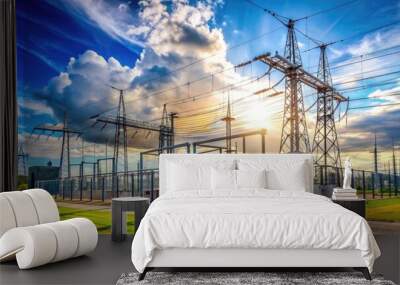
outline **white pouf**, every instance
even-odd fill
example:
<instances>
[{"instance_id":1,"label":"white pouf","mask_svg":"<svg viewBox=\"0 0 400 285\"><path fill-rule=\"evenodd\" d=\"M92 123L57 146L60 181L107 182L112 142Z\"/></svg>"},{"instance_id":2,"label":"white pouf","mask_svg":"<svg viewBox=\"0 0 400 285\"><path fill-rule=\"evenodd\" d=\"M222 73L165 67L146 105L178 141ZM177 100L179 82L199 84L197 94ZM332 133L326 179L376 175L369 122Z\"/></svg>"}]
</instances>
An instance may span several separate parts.
<instances>
[{"instance_id":1,"label":"white pouf","mask_svg":"<svg viewBox=\"0 0 400 285\"><path fill-rule=\"evenodd\" d=\"M26 269L83 255L93 251L96 247L98 239L98 235L96 227L90 220L83 218L76 218L59 222L59 213L55 202L51 196L47 191L40 189L31 189L31 190L8 192L0 193L0 212L1 216L0 229L0 261L10 260L16 258L18 265L20 269Z\"/></svg>"}]
</instances>

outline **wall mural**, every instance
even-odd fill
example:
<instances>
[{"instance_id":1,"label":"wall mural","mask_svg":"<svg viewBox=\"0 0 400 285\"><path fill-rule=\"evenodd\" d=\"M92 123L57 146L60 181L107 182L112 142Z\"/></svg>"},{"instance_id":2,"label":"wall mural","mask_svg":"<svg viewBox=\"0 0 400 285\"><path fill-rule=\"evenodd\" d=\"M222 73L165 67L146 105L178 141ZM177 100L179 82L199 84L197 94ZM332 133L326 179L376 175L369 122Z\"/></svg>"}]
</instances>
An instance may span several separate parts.
<instances>
[{"instance_id":1,"label":"wall mural","mask_svg":"<svg viewBox=\"0 0 400 285\"><path fill-rule=\"evenodd\" d=\"M242 1L139 1L45 0L39 1L17 1L17 45L19 120L19 157L20 187L24 189L33 180L48 180L97 173L134 171L140 168L140 152L166 147L266 129L265 152L279 152L282 141L282 125L288 117L285 106L285 73L253 58L267 53L285 55L287 28L273 17ZM374 140L376 135L377 145L377 169L382 172L393 171L396 162L400 165L399 141L400 135L399 67L396 63L400 58L400 27L394 23L399 17L398 1L386 1L383 7L379 2L365 6L353 4L296 22L297 52L302 61L302 68L314 77L322 78L319 71L320 51L314 38L323 43L336 42L328 46L326 51L334 88L348 101L331 105L342 157L351 157L354 169L374 170ZM315 133L319 107L316 90L303 83L304 107L299 105L300 114L304 112L305 118L300 140L308 135L309 150L305 145L301 151L308 151L315 147ZM262 152L260 133L246 137L245 145L242 137L210 143L213 147L198 146L196 152ZM270 8L288 17L296 18L313 13L316 4L322 10L330 7L328 2L312 1L304 3L269 1ZM147 154L143 168L156 168L156 156ZM186 145L176 148L175 152L186 152ZM171 149L162 149L150 153L157 154ZM373 16L374 21L363 21Z\"/></svg>"}]
</instances>

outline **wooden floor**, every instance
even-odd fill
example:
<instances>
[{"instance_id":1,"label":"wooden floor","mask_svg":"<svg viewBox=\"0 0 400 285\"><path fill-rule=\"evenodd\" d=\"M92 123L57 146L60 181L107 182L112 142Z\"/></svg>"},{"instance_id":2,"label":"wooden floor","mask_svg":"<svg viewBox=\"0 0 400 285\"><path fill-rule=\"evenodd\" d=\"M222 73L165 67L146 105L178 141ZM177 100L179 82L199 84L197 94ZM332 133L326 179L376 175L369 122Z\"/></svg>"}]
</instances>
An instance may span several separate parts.
<instances>
[{"instance_id":1,"label":"wooden floor","mask_svg":"<svg viewBox=\"0 0 400 285\"><path fill-rule=\"evenodd\" d=\"M134 268L131 262L130 255L131 239L119 243L111 242L111 235L100 235L98 245L96 250L87 256L80 257L28 270L19 270L15 262L4 263L0 265L0 285L25 284L99 284L115 284L121 274L125 272L133 272ZM386 233L382 234L376 234L376 239L382 252L382 256L375 263L375 272L383 274L385 278L393 281L398 284L400 283L400 234L396 233Z\"/></svg>"}]
</instances>

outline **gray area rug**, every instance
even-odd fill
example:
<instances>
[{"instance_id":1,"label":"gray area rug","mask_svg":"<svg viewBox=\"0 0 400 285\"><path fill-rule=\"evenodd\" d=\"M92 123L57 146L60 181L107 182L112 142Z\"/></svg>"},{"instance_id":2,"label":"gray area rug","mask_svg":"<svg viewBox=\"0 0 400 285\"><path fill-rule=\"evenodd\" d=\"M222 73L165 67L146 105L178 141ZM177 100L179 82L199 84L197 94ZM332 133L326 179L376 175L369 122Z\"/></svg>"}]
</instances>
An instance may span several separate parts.
<instances>
[{"instance_id":1,"label":"gray area rug","mask_svg":"<svg viewBox=\"0 0 400 285\"><path fill-rule=\"evenodd\" d=\"M175 285L196 284L230 285L235 284L239 285L246 284L282 284L286 285L299 284L309 284L344 285L357 284L396 285L392 281L384 280L381 276L373 275L373 281L366 280L360 272L319 272L317 273L307 272L221 272L148 272L144 280L138 281L138 273L134 273L122 274L116 285L132 285L141 284L139 285L154 284L160 285L167 284Z\"/></svg>"}]
</instances>

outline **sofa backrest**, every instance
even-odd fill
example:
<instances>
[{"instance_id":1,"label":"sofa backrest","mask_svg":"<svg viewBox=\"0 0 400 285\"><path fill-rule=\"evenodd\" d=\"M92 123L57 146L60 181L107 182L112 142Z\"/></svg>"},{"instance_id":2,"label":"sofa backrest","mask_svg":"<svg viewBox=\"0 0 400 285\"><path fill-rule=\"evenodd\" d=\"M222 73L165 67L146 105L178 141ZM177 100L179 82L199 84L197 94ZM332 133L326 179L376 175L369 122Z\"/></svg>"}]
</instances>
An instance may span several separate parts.
<instances>
[{"instance_id":1,"label":"sofa backrest","mask_svg":"<svg viewBox=\"0 0 400 285\"><path fill-rule=\"evenodd\" d=\"M31 189L27 190L21 191L4 192L0 193L0 237L7 231L12 228L28 226L59 221L59 214L57 206L53 198L48 192L42 189Z\"/></svg>"},{"instance_id":2,"label":"sofa backrest","mask_svg":"<svg viewBox=\"0 0 400 285\"><path fill-rule=\"evenodd\" d=\"M304 163L305 173L304 183L305 183L304 187L307 192L313 192L313 158L312 154L161 154L159 161L159 190L161 195L169 191L168 186L169 185L168 180L169 179L168 170L171 164L183 164L190 169L190 166L211 166L225 164L227 168L232 168L237 169L239 162L252 162L250 161L264 162L267 164L274 165L278 164L282 166L280 170L288 174L294 169L290 166L295 163Z\"/></svg>"}]
</instances>

